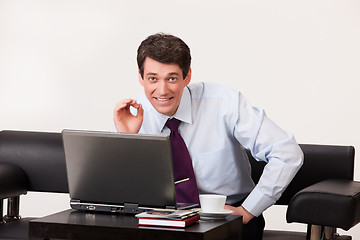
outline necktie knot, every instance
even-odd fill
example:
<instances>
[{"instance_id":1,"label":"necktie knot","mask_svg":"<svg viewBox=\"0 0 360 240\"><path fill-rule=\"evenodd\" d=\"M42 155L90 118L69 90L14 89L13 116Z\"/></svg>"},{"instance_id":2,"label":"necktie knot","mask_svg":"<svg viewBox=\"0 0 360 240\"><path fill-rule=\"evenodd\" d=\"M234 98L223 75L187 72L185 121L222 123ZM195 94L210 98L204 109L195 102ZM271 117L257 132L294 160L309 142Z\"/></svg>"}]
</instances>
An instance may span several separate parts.
<instances>
[{"instance_id":1,"label":"necktie knot","mask_svg":"<svg viewBox=\"0 0 360 240\"><path fill-rule=\"evenodd\" d=\"M180 120L179 120L175 118L171 118L173 119L168 119L165 125L169 128L172 132L177 131L180 123Z\"/></svg>"}]
</instances>

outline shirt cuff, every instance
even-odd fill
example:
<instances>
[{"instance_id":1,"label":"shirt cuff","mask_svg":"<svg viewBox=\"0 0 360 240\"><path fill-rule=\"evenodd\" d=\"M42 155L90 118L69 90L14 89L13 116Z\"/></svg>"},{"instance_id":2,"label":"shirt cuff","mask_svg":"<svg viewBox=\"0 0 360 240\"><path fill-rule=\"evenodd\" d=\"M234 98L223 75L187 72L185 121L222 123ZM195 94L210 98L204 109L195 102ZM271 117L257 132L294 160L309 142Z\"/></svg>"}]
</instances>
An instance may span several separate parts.
<instances>
[{"instance_id":1,"label":"shirt cuff","mask_svg":"<svg viewBox=\"0 0 360 240\"><path fill-rule=\"evenodd\" d=\"M273 199L265 195L256 187L255 187L242 204L242 208L243 207L249 212L253 215L257 217L258 216L269 207L273 205L276 201Z\"/></svg>"}]
</instances>

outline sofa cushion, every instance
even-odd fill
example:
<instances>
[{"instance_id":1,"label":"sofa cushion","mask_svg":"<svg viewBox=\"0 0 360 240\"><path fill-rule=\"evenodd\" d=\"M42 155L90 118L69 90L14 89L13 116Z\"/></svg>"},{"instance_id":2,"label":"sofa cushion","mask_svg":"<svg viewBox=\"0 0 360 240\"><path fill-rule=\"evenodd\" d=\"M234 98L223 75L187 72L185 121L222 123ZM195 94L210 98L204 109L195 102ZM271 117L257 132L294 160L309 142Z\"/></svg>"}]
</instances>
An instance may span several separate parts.
<instances>
[{"instance_id":1,"label":"sofa cushion","mask_svg":"<svg viewBox=\"0 0 360 240\"><path fill-rule=\"evenodd\" d=\"M304 189L295 195L289 204L287 211L287 222L296 222L323 226L327 226L341 228L345 230L348 230L355 225L360 222L360 182L341 179L330 179L318 183Z\"/></svg>"}]
</instances>

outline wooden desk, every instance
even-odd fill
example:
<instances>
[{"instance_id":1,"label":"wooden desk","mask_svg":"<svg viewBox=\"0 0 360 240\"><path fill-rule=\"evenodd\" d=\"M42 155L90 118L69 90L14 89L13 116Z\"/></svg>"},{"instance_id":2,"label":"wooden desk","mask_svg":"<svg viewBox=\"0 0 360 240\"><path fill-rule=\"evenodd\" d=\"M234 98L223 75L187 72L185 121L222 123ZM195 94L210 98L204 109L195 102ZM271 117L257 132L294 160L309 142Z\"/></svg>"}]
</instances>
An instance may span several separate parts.
<instances>
[{"instance_id":1,"label":"wooden desk","mask_svg":"<svg viewBox=\"0 0 360 240\"><path fill-rule=\"evenodd\" d=\"M137 225L138 219L132 215L111 214L86 212L71 210L67 210L52 215L31 221L29 228L29 235L30 239L123 239L136 240L145 239L168 240L184 240L188 239L197 240L233 240L241 240L242 226L242 217L233 215L227 216L224 220L210 221L200 221L186 228L150 227Z\"/></svg>"}]
</instances>

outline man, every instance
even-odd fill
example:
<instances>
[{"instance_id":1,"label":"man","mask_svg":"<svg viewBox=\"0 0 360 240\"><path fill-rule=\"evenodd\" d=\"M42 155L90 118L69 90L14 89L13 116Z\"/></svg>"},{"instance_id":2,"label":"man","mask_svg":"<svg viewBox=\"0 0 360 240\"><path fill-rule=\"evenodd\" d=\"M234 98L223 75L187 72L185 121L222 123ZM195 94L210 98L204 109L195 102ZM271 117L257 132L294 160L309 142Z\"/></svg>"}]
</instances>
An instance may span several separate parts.
<instances>
[{"instance_id":1,"label":"man","mask_svg":"<svg viewBox=\"0 0 360 240\"><path fill-rule=\"evenodd\" d=\"M226 208L232 210L234 214L243 215L243 239L261 239L265 223L261 213L275 203L303 163L303 154L292 135L283 131L268 118L263 110L251 106L241 93L213 83L203 83L189 84L191 80L191 62L190 49L182 40L172 35L156 34L150 36L142 42L138 49L139 83L143 86L145 94L136 100L128 99L119 102L114 109L114 122L118 132L157 134L170 135L170 130L166 123L170 117L181 121L178 131L184 140L189 151L199 193L207 193L222 194L227 196L227 203ZM268 162L259 183L255 186L251 178L250 164L245 156L244 147L250 150L253 156L258 160Z\"/></svg>"}]
</instances>

